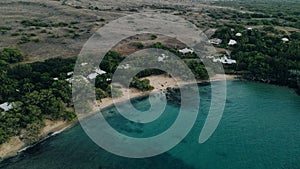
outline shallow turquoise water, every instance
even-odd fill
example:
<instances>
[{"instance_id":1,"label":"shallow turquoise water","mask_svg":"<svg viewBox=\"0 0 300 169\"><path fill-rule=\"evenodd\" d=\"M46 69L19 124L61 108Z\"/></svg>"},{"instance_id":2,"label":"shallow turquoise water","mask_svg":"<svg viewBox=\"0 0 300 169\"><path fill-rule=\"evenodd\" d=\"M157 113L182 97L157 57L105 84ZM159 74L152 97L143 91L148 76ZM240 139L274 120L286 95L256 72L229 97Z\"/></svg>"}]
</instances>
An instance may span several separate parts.
<instances>
[{"instance_id":1,"label":"shallow turquoise water","mask_svg":"<svg viewBox=\"0 0 300 169\"><path fill-rule=\"evenodd\" d=\"M179 144L168 152L154 157L142 159L131 159L117 156L107 152L99 147L88 138L79 124L70 129L39 144L16 157L1 163L0 168L15 169L130 169L187 169L191 168L200 169L277 169L300 169L300 97L295 94L292 90L282 87L251 82L239 81L227 81L228 92L225 110L221 121L216 131L210 139L203 144L198 144L198 138L208 111L210 103L210 86L200 86L201 101L199 114L195 125L186 138ZM105 114L114 114L113 117L107 118L110 124L119 131L130 136L141 137L147 137L160 133L169 127L175 119L178 113L178 107L174 104L168 104L166 110L158 120L147 125L131 123L120 116L113 107L107 110ZM145 110L150 106L147 99L133 100L135 107L141 110Z\"/></svg>"}]
</instances>

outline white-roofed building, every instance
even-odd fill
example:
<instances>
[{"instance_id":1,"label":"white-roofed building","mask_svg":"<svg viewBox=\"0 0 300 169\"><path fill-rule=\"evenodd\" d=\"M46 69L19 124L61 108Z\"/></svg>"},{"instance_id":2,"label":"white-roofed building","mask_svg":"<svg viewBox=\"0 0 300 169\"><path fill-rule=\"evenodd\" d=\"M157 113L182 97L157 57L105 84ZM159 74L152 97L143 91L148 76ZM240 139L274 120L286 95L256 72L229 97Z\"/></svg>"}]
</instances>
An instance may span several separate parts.
<instances>
[{"instance_id":1,"label":"white-roofed building","mask_svg":"<svg viewBox=\"0 0 300 169\"><path fill-rule=\"evenodd\" d=\"M120 69L129 69L130 67L130 65L128 64L123 65L119 66Z\"/></svg>"},{"instance_id":2,"label":"white-roofed building","mask_svg":"<svg viewBox=\"0 0 300 169\"><path fill-rule=\"evenodd\" d=\"M162 62L170 56L164 55L166 54L161 54L161 56L158 56L158 62Z\"/></svg>"},{"instance_id":3,"label":"white-roofed building","mask_svg":"<svg viewBox=\"0 0 300 169\"><path fill-rule=\"evenodd\" d=\"M69 72L68 71L67 76L69 76L73 75L73 72Z\"/></svg>"},{"instance_id":4,"label":"white-roofed building","mask_svg":"<svg viewBox=\"0 0 300 169\"><path fill-rule=\"evenodd\" d=\"M236 45L237 43L237 41L232 39L231 38L228 44L229 45Z\"/></svg>"},{"instance_id":5,"label":"white-roofed building","mask_svg":"<svg viewBox=\"0 0 300 169\"><path fill-rule=\"evenodd\" d=\"M98 73L92 73L88 75L87 78L91 80L95 79L98 75Z\"/></svg>"},{"instance_id":6,"label":"white-roofed building","mask_svg":"<svg viewBox=\"0 0 300 169\"><path fill-rule=\"evenodd\" d=\"M85 62L80 64L82 65L80 66L85 66L89 64Z\"/></svg>"},{"instance_id":7,"label":"white-roofed building","mask_svg":"<svg viewBox=\"0 0 300 169\"><path fill-rule=\"evenodd\" d=\"M4 110L4 112L5 112L13 108L13 107L12 103L4 102L6 103L0 104L0 108Z\"/></svg>"},{"instance_id":8,"label":"white-roofed building","mask_svg":"<svg viewBox=\"0 0 300 169\"><path fill-rule=\"evenodd\" d=\"M178 51L181 53L184 54L190 53L193 53L195 51L193 49L185 48Z\"/></svg>"},{"instance_id":9,"label":"white-roofed building","mask_svg":"<svg viewBox=\"0 0 300 169\"><path fill-rule=\"evenodd\" d=\"M235 60L228 58L226 58L228 57L224 55L223 57L219 58L213 58L213 62L219 62L225 64L236 64L236 60Z\"/></svg>"},{"instance_id":10,"label":"white-roofed building","mask_svg":"<svg viewBox=\"0 0 300 169\"><path fill-rule=\"evenodd\" d=\"M218 45L222 43L222 40L217 38L212 38L214 39L210 39L209 42L210 43L216 45Z\"/></svg>"},{"instance_id":11,"label":"white-roofed building","mask_svg":"<svg viewBox=\"0 0 300 169\"><path fill-rule=\"evenodd\" d=\"M282 38L283 43L284 42L288 42L290 40L287 38Z\"/></svg>"},{"instance_id":12,"label":"white-roofed building","mask_svg":"<svg viewBox=\"0 0 300 169\"><path fill-rule=\"evenodd\" d=\"M78 78L70 77L72 78L67 78L66 81L70 83L74 82L72 81L77 81L77 82L81 80L82 78L83 81L88 83L89 82L87 78L81 75L79 76L76 77Z\"/></svg>"},{"instance_id":13,"label":"white-roofed building","mask_svg":"<svg viewBox=\"0 0 300 169\"><path fill-rule=\"evenodd\" d=\"M95 72L100 75L105 74L107 74L105 73L107 72L102 70L98 68L94 70L96 71Z\"/></svg>"},{"instance_id":14,"label":"white-roofed building","mask_svg":"<svg viewBox=\"0 0 300 169\"><path fill-rule=\"evenodd\" d=\"M243 35L240 33L236 33L235 36L240 37Z\"/></svg>"},{"instance_id":15,"label":"white-roofed building","mask_svg":"<svg viewBox=\"0 0 300 169\"><path fill-rule=\"evenodd\" d=\"M94 73L89 74L87 77L87 78L91 80L95 79L98 75L106 74L106 71L104 71L98 68L96 68L94 72Z\"/></svg>"}]
</instances>

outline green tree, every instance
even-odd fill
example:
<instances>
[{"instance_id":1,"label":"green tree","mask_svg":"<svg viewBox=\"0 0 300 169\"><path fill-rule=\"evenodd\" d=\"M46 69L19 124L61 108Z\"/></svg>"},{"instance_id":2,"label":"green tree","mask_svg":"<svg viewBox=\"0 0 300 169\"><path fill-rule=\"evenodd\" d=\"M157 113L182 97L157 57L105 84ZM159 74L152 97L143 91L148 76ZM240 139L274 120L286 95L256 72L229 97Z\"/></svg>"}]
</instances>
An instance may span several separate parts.
<instances>
[{"instance_id":1,"label":"green tree","mask_svg":"<svg viewBox=\"0 0 300 169\"><path fill-rule=\"evenodd\" d=\"M144 91L149 91L154 89L154 87L150 85L150 81L149 79L145 79L141 80L135 77L134 77L132 82L130 83L130 87L133 87L139 90Z\"/></svg>"},{"instance_id":2,"label":"green tree","mask_svg":"<svg viewBox=\"0 0 300 169\"><path fill-rule=\"evenodd\" d=\"M97 88L95 89L96 95L96 99L102 101L100 100L107 97L107 93L103 90L99 88Z\"/></svg>"},{"instance_id":3,"label":"green tree","mask_svg":"<svg viewBox=\"0 0 300 169\"><path fill-rule=\"evenodd\" d=\"M22 59L24 59L22 54L20 50L15 48L4 48L2 52L0 52L0 59L5 61L9 63L15 63L19 62L24 60Z\"/></svg>"}]
</instances>

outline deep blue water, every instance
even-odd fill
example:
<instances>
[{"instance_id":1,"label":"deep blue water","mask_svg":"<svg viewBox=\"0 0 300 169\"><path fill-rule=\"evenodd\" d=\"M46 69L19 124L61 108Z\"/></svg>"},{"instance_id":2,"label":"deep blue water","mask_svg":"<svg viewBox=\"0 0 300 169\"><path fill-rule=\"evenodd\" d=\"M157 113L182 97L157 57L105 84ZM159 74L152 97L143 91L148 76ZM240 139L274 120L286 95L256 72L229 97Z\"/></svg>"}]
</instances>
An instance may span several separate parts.
<instances>
[{"instance_id":1,"label":"deep blue water","mask_svg":"<svg viewBox=\"0 0 300 169\"><path fill-rule=\"evenodd\" d=\"M22 153L18 156L0 163L0 168L13 169L125 169L187 169L191 168L200 169L300 169L300 97L295 94L294 91L287 88L253 82L241 81L227 81L228 90L225 110L221 121L217 129L211 138L203 144L198 144L198 138L208 112L210 104L210 86L199 86L201 98L200 108L197 120L194 126L186 138L174 148L163 154L153 157L141 159L131 159L114 155L100 148L89 139L79 124L56 136L52 137L32 148ZM168 128L176 118L178 114L178 105L174 104L168 104L165 111L160 118L148 125L143 125L129 122L117 113L114 107L107 109L103 114L114 114L107 118L110 124L120 132L130 136L141 137L148 137L162 132ZM149 107L149 103L147 99L138 99L132 101L137 109L145 110Z\"/></svg>"}]
</instances>

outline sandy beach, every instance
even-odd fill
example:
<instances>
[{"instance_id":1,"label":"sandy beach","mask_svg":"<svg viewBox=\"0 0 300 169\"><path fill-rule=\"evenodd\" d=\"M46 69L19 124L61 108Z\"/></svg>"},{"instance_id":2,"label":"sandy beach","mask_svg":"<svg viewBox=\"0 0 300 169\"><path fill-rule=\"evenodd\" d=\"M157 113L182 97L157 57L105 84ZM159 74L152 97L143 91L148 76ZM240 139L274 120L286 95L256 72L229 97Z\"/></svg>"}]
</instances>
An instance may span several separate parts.
<instances>
[{"instance_id":1,"label":"sandy beach","mask_svg":"<svg viewBox=\"0 0 300 169\"><path fill-rule=\"evenodd\" d=\"M124 101L128 99L134 98L161 91L166 89L169 87L173 88L178 86L178 84L187 84L190 82L182 82L184 81L179 82L172 78L168 76L164 75L157 75L153 76L145 77L150 80L150 84L154 87L154 90L145 92L142 92L135 89L122 89L123 94L124 95L120 97L113 100L112 98L106 98L96 102L93 106L94 111L105 108L114 104L115 103L119 103ZM18 136L15 136L10 139L10 141L0 145L0 161L17 155L19 152L21 150L27 146ZM77 119L72 122L60 121L55 121L45 120L45 127L41 131L40 136L40 140L52 133L63 130L70 127L78 121L78 120L85 117L77 117ZM209 80L201 80L196 83L201 83L211 81L223 80L225 77L227 81L228 80L232 80L237 79L237 75L225 75L217 74Z\"/></svg>"},{"instance_id":2,"label":"sandy beach","mask_svg":"<svg viewBox=\"0 0 300 169\"><path fill-rule=\"evenodd\" d=\"M19 151L30 145L26 145L19 137L20 136L14 136L9 141L5 143L0 145L0 161L15 156L19 153ZM41 140L46 137L50 134L56 132L61 131L70 127L78 120L71 121L73 122L61 121L54 121L46 120L45 122L45 126L46 127L42 128L39 138Z\"/></svg>"},{"instance_id":3,"label":"sandy beach","mask_svg":"<svg viewBox=\"0 0 300 169\"><path fill-rule=\"evenodd\" d=\"M179 84L183 85L191 83L189 82L179 81L177 82L176 80L165 75L157 75L153 76L150 76L145 78L150 80L150 84L154 87L154 90L145 92L138 91L135 89L129 88L131 89L126 89L122 88L123 96L122 96L118 98L114 98L114 100L111 98L107 98L100 100L102 101L97 101L97 102L93 109L96 111L100 109L102 109L115 103L119 103L125 101L125 100L138 97L152 93L158 92L166 89L169 87L173 88L175 87L179 87L178 83ZM216 81L225 79L228 80L232 80L237 79L237 75L227 75L217 74L209 80L198 80L197 83L202 83L212 81Z\"/></svg>"}]
</instances>

